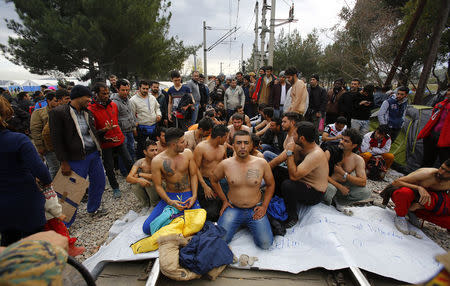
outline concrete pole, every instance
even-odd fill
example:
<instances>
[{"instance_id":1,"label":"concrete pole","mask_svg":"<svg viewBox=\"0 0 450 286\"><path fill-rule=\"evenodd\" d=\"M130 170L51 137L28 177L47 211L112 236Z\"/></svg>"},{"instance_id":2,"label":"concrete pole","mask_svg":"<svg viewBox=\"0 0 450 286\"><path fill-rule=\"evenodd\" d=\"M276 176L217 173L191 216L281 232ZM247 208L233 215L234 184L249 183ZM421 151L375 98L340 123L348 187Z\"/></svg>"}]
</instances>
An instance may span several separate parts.
<instances>
[{"instance_id":1,"label":"concrete pole","mask_svg":"<svg viewBox=\"0 0 450 286\"><path fill-rule=\"evenodd\" d=\"M259 5L258 0L255 5L255 9L254 12L256 17L255 24L255 29L254 27L255 34L255 38L253 48L253 70L256 71L257 71L258 66L258 60L259 56L258 49L258 17Z\"/></svg>"},{"instance_id":2,"label":"concrete pole","mask_svg":"<svg viewBox=\"0 0 450 286\"><path fill-rule=\"evenodd\" d=\"M207 54L206 37L206 23L207 22L203 21L203 41L204 59L204 73L205 79L208 79L207 68Z\"/></svg>"},{"instance_id":3,"label":"concrete pole","mask_svg":"<svg viewBox=\"0 0 450 286\"><path fill-rule=\"evenodd\" d=\"M194 71L197 71L197 64L196 53L194 53L193 57L194 55Z\"/></svg>"},{"instance_id":4,"label":"concrete pole","mask_svg":"<svg viewBox=\"0 0 450 286\"><path fill-rule=\"evenodd\" d=\"M260 55L260 67L264 66L264 58L265 40L265 36L267 28L266 23L266 19L267 1L265 0L263 0L262 14L262 18L261 23L262 23L261 28L261 35L260 33L261 38Z\"/></svg>"},{"instance_id":5,"label":"concrete pole","mask_svg":"<svg viewBox=\"0 0 450 286\"><path fill-rule=\"evenodd\" d=\"M275 28L275 10L276 0L271 0L271 10L270 29L269 38L268 57L268 65L273 66L273 58L274 48L274 44L275 38L274 40Z\"/></svg>"},{"instance_id":6,"label":"concrete pole","mask_svg":"<svg viewBox=\"0 0 450 286\"><path fill-rule=\"evenodd\" d=\"M243 71L243 64L244 66L243 57L243 42L241 45L241 61L240 68L239 68L242 73Z\"/></svg>"}]
</instances>

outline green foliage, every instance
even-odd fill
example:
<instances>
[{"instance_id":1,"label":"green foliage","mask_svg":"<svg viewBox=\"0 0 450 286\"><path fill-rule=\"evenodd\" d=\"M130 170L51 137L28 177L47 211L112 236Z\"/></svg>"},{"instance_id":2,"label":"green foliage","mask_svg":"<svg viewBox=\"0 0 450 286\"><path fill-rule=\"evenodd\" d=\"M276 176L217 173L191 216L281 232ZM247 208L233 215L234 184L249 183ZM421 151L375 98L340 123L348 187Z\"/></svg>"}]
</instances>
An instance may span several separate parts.
<instances>
[{"instance_id":1,"label":"green foliage","mask_svg":"<svg viewBox=\"0 0 450 286\"><path fill-rule=\"evenodd\" d=\"M167 76L167 71L176 68L180 68L183 62L197 47L185 47L182 41L172 37L168 37L168 31L171 15L168 11L171 3L164 0L117 0L113 1L103 0L14 0L15 7L22 23L11 20L6 20L8 28L14 31L19 36L16 38L10 37L7 45L1 47L3 52L11 61L24 67L37 74L46 74L54 70L68 74L80 69L89 69L89 78L104 77L111 72L121 77L130 77L135 76L146 77Z\"/></svg>"}]
</instances>

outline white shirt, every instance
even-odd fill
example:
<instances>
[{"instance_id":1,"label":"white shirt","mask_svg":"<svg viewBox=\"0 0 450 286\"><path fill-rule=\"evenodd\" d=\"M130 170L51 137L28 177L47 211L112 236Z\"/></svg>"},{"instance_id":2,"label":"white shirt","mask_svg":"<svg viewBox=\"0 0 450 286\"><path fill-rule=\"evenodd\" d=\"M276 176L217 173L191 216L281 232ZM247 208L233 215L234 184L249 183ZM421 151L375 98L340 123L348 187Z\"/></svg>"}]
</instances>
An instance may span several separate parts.
<instances>
[{"instance_id":1,"label":"white shirt","mask_svg":"<svg viewBox=\"0 0 450 286\"><path fill-rule=\"evenodd\" d=\"M150 94L144 98L137 92L130 100L131 108L133 113L136 117L136 122L141 125L152 125L156 123L156 117L161 115L160 106L158 102L154 96Z\"/></svg>"},{"instance_id":2,"label":"white shirt","mask_svg":"<svg viewBox=\"0 0 450 286\"><path fill-rule=\"evenodd\" d=\"M281 85L281 90L280 105L284 105L286 100L286 84L282 85L284 84Z\"/></svg>"}]
</instances>

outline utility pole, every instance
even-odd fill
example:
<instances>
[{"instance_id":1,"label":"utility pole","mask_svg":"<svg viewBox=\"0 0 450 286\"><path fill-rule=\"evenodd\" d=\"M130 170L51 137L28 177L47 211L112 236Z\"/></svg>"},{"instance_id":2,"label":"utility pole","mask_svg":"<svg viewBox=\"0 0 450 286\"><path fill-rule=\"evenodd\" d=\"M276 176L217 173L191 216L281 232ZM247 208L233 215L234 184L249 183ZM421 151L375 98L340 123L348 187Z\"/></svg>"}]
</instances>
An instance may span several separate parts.
<instances>
[{"instance_id":1,"label":"utility pole","mask_svg":"<svg viewBox=\"0 0 450 286\"><path fill-rule=\"evenodd\" d=\"M241 62L240 67L241 65L240 69L242 73L242 67L244 66L243 55L243 42L241 45L241 59L240 64Z\"/></svg>"},{"instance_id":2,"label":"utility pole","mask_svg":"<svg viewBox=\"0 0 450 286\"><path fill-rule=\"evenodd\" d=\"M208 79L207 68L207 54L206 37L206 23L207 22L203 21L203 42L204 60L204 75L206 79Z\"/></svg>"},{"instance_id":3,"label":"utility pole","mask_svg":"<svg viewBox=\"0 0 450 286\"><path fill-rule=\"evenodd\" d=\"M275 39L274 40L275 28L275 10L276 0L271 0L271 10L270 29L269 38L268 57L268 65L272 66L273 64L274 43Z\"/></svg>"},{"instance_id":4,"label":"utility pole","mask_svg":"<svg viewBox=\"0 0 450 286\"><path fill-rule=\"evenodd\" d=\"M261 32L260 37L261 35L260 62L260 67L264 66L264 62L265 54L264 50L265 46L265 35L267 31L266 21L267 1L268 0L263 0L262 14L261 27Z\"/></svg>"},{"instance_id":5,"label":"utility pole","mask_svg":"<svg viewBox=\"0 0 450 286\"><path fill-rule=\"evenodd\" d=\"M253 70L256 71L258 67L257 66L259 56L258 49L258 18L259 4L257 0L256 2L254 12L256 17L255 24L255 29L254 27L255 34L255 38L253 46Z\"/></svg>"},{"instance_id":6,"label":"utility pole","mask_svg":"<svg viewBox=\"0 0 450 286\"><path fill-rule=\"evenodd\" d=\"M194 71L197 71L197 66L196 53L194 53Z\"/></svg>"},{"instance_id":7,"label":"utility pole","mask_svg":"<svg viewBox=\"0 0 450 286\"><path fill-rule=\"evenodd\" d=\"M222 73L222 64L224 63L220 62L220 73Z\"/></svg>"}]
</instances>

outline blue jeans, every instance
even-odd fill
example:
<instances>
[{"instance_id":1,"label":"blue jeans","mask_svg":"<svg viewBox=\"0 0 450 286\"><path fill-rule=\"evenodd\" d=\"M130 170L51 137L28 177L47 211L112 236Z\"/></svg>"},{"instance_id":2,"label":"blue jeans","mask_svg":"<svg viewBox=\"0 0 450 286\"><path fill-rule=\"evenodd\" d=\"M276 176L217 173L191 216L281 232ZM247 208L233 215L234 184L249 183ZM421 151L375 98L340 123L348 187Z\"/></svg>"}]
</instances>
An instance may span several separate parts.
<instances>
[{"instance_id":1,"label":"blue jeans","mask_svg":"<svg viewBox=\"0 0 450 286\"><path fill-rule=\"evenodd\" d=\"M96 151L87 155L84 160L74 161L70 161L68 162L73 172L77 173L80 177L86 178L89 174L89 181L88 196L87 209L88 213L92 213L96 211L100 206L103 193L105 189L105 175L99 151ZM65 225L69 228L74 221L76 216L76 212L70 222Z\"/></svg>"},{"instance_id":2,"label":"blue jeans","mask_svg":"<svg viewBox=\"0 0 450 286\"><path fill-rule=\"evenodd\" d=\"M145 221L143 225L143 232L146 234L151 235L150 225L153 220L159 216L167 205L167 202L161 199L159 203L158 203ZM170 192L166 192L166 193L171 200L177 200L181 202L183 202L192 197L192 192L190 191L186 191L188 192L176 193ZM198 199L191 208L192 209L197 209L201 208L200 203L199 205Z\"/></svg>"},{"instance_id":3,"label":"blue jeans","mask_svg":"<svg viewBox=\"0 0 450 286\"><path fill-rule=\"evenodd\" d=\"M133 132L131 131L129 132L124 132L125 140L123 144L125 144L127 150L131 158L132 163L134 163L135 159L134 142L135 144ZM127 170L123 162L121 157L119 155L118 162L120 171L123 176L126 177L128 174Z\"/></svg>"},{"instance_id":4,"label":"blue jeans","mask_svg":"<svg viewBox=\"0 0 450 286\"><path fill-rule=\"evenodd\" d=\"M271 151L264 151L263 153L264 159L268 162L272 161L272 160L278 156L279 155Z\"/></svg>"},{"instance_id":5,"label":"blue jeans","mask_svg":"<svg viewBox=\"0 0 450 286\"><path fill-rule=\"evenodd\" d=\"M262 218L258 220L253 220L254 208L239 208L235 206L232 208L228 207L220 217L217 223L224 228L227 232L224 238L227 243L231 241L238 228L242 225L244 225L248 227L253 237L255 244L259 247L263 249L268 249L272 245L273 241L273 236L271 228L270 223L266 215Z\"/></svg>"},{"instance_id":6,"label":"blue jeans","mask_svg":"<svg viewBox=\"0 0 450 286\"><path fill-rule=\"evenodd\" d=\"M194 109L192 113L192 116L190 126L195 124L197 120L199 111L199 103L195 103L194 105Z\"/></svg>"},{"instance_id":7,"label":"blue jeans","mask_svg":"<svg viewBox=\"0 0 450 286\"><path fill-rule=\"evenodd\" d=\"M47 152L44 156L46 162L52 179L54 179L60 167L60 163L56 156L56 153L52 151L53 152Z\"/></svg>"},{"instance_id":8,"label":"blue jeans","mask_svg":"<svg viewBox=\"0 0 450 286\"><path fill-rule=\"evenodd\" d=\"M279 149L271 145L267 144L262 144L261 147L261 152L264 153L266 151L270 151L276 154L280 154L282 152Z\"/></svg>"}]
</instances>

